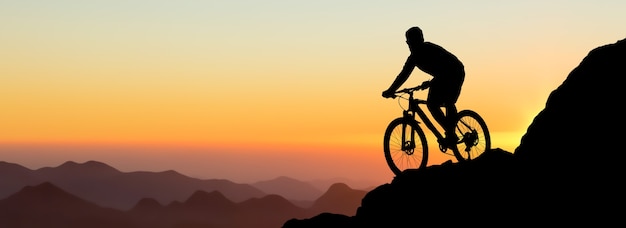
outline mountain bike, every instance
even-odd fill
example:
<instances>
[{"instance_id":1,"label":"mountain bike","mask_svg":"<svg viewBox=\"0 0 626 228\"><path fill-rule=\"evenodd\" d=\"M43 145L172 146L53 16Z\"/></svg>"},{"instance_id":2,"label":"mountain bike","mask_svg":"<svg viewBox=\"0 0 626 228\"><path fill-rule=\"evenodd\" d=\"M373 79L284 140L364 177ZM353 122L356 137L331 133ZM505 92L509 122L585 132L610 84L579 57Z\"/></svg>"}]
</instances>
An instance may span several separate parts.
<instances>
[{"instance_id":1,"label":"mountain bike","mask_svg":"<svg viewBox=\"0 0 626 228\"><path fill-rule=\"evenodd\" d=\"M490 135L486 124L484 120L477 112L470 110L462 110L457 113L457 117L455 129L456 141L446 140L444 136L425 113L421 106L426 106L426 100L414 98L413 92L428 89L428 86L420 86L403 89L395 92L397 98L408 100L408 108L405 109L400 105L403 110L403 115L391 121L385 132L384 139L384 154L388 165L394 174L398 175L403 171L407 169L419 169L427 166L428 158L428 145L425 133L421 127L423 123L433 134L436 138L441 152L447 154L449 148L457 161L461 162L473 159L491 148L491 143Z\"/></svg>"}]
</instances>

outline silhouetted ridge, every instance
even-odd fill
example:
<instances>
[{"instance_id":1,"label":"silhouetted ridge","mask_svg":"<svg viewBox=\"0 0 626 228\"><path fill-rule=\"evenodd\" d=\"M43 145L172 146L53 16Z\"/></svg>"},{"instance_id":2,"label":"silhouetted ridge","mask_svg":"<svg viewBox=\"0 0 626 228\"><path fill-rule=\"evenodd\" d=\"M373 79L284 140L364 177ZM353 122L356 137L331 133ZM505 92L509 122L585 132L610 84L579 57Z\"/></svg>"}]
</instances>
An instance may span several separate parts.
<instances>
[{"instance_id":1,"label":"silhouetted ridge","mask_svg":"<svg viewBox=\"0 0 626 228\"><path fill-rule=\"evenodd\" d=\"M249 208L260 211L274 211L272 212L281 211L290 211L298 207L283 197L278 195L271 194L260 198L252 198L248 200L241 202L240 205L245 208Z\"/></svg>"},{"instance_id":2,"label":"silhouetted ridge","mask_svg":"<svg viewBox=\"0 0 626 228\"><path fill-rule=\"evenodd\" d=\"M66 179L66 177L87 178L101 178L116 175L121 173L120 171L104 163L95 161L90 161L83 163L77 163L73 161L68 161L57 167L46 167L38 169L35 172L50 181L55 182L60 179Z\"/></svg>"},{"instance_id":3,"label":"silhouetted ridge","mask_svg":"<svg viewBox=\"0 0 626 228\"><path fill-rule=\"evenodd\" d=\"M208 193L205 191L195 191L184 203L185 205L191 207L204 207L209 206L214 208L218 208L233 207L234 203L226 198L221 192L215 191Z\"/></svg>"},{"instance_id":4,"label":"silhouetted ridge","mask_svg":"<svg viewBox=\"0 0 626 228\"><path fill-rule=\"evenodd\" d=\"M160 209L163 207L156 199L150 198L141 198L137 203L131 210L132 211L151 211L155 210Z\"/></svg>"},{"instance_id":5,"label":"silhouetted ridge","mask_svg":"<svg viewBox=\"0 0 626 228\"><path fill-rule=\"evenodd\" d=\"M352 190L354 190L347 185L348 184L343 183L335 183L330 186L327 192L343 192Z\"/></svg>"},{"instance_id":6,"label":"silhouetted ridge","mask_svg":"<svg viewBox=\"0 0 626 228\"><path fill-rule=\"evenodd\" d=\"M67 161L65 162L59 166L57 167L59 168L74 167L78 166L80 165L76 162L72 161Z\"/></svg>"},{"instance_id":7,"label":"silhouetted ridge","mask_svg":"<svg viewBox=\"0 0 626 228\"><path fill-rule=\"evenodd\" d=\"M157 172L156 173L165 175L175 177L177 177L186 176L174 170L165 170L167 171Z\"/></svg>"},{"instance_id":8,"label":"silhouetted ridge","mask_svg":"<svg viewBox=\"0 0 626 228\"><path fill-rule=\"evenodd\" d=\"M61 165L57 168L62 169L74 170L80 168L83 170L88 170L94 172L116 173L120 171L104 163L96 161L91 160L81 164L71 161L66 162Z\"/></svg>"},{"instance_id":9,"label":"silhouetted ridge","mask_svg":"<svg viewBox=\"0 0 626 228\"><path fill-rule=\"evenodd\" d=\"M261 197L267 194L248 184L241 184L222 179L205 179L192 178L172 170L157 172L142 171L130 172L121 172L114 168L101 162L89 161L81 164L69 161L55 167L46 167L35 170L31 170L18 165L4 162L0 164L0 200L18 191L25 186L36 185L47 181L76 196L95 203L101 206L114 208L126 211L134 207L141 198L153 198L163 205L167 205L174 201L182 202L195 191L200 190L208 192L218 191L234 202L238 202L255 197Z\"/></svg>"},{"instance_id":10,"label":"silhouetted ridge","mask_svg":"<svg viewBox=\"0 0 626 228\"><path fill-rule=\"evenodd\" d=\"M535 117L514 154L497 148L486 152L474 160L460 163L446 163L417 170L408 170L395 177L391 183L379 186L366 194L354 217L343 214L323 213L308 219L293 219L285 222L282 228L327 227L351 227L355 228L378 227L465 226L472 227L579 226L586 224L601 227L622 223L621 210L617 209L623 207L625 189L622 184L626 171L621 154L625 151L620 146L622 136L619 131L624 125L622 112L617 109L625 100L623 79L626 75L626 39L593 49L554 91L548 97L545 108Z\"/></svg>"},{"instance_id":11,"label":"silhouetted ridge","mask_svg":"<svg viewBox=\"0 0 626 228\"><path fill-rule=\"evenodd\" d=\"M242 210L242 216L248 218L248 221L241 221L242 227L256 227L255 221L267 221L268 224L274 224L273 227L279 227L283 222L289 218L301 218L309 215L305 209L296 206L281 196L272 194L259 198L253 198L240 203L238 205ZM277 221L277 216L281 217L283 218Z\"/></svg>"},{"instance_id":12,"label":"silhouetted ridge","mask_svg":"<svg viewBox=\"0 0 626 228\"><path fill-rule=\"evenodd\" d=\"M86 201L69 193L53 184L49 182L45 182L35 186L27 186L23 188L18 192L6 199L9 201L14 200L28 200L33 202L37 202L60 203L58 202L75 204L82 203L87 203Z\"/></svg>"},{"instance_id":13,"label":"silhouetted ridge","mask_svg":"<svg viewBox=\"0 0 626 228\"><path fill-rule=\"evenodd\" d=\"M280 195L288 199L293 200L303 200L312 201L316 199L324 193L321 190L308 183L297 180L289 177L282 176L271 180L261 181L251 184L255 187L268 194L275 194Z\"/></svg>"},{"instance_id":14,"label":"silhouetted ridge","mask_svg":"<svg viewBox=\"0 0 626 228\"><path fill-rule=\"evenodd\" d=\"M65 227L69 228L78 227L117 227L122 228L131 226L130 218L120 211L101 207L93 203L86 201L67 192L49 182L47 182L34 186L27 186L18 192L1 201L0 202L0 227L27 227L31 228L44 227Z\"/></svg>"},{"instance_id":15,"label":"silhouetted ridge","mask_svg":"<svg viewBox=\"0 0 626 228\"><path fill-rule=\"evenodd\" d=\"M83 164L67 162L59 166L34 170L29 170L17 165L6 163L0 163L0 175L5 175L18 180L12 171L23 171L28 175L41 176L53 179L57 182L38 183L34 185L21 187L6 198L0 200L0 227L20 227L37 228L60 227L68 228L99 227L131 228L218 227L246 228L251 227L278 227L290 218L304 218L315 214L307 207L299 207L282 196L273 194L256 197L248 194L247 200L236 202L231 200L223 192L214 189L226 189L231 192L253 190L252 193L261 192L249 185L237 184L227 180L202 180L186 177L172 170L160 172L118 172L114 175L105 176L89 173L94 170L103 170L101 164L88 162ZM126 209L112 209L93 202L89 199L95 199L108 203L121 199L133 203ZM331 187L328 191L350 193L350 188L344 184L338 184ZM171 194L185 194L180 200L159 200L167 197L171 198ZM338 201L328 210L333 211L343 203ZM351 205L353 212L358 205ZM69 189L56 183L68 185ZM72 191L80 192L82 195L76 194ZM0 184L6 183L6 178Z\"/></svg>"},{"instance_id":16,"label":"silhouetted ridge","mask_svg":"<svg viewBox=\"0 0 626 228\"><path fill-rule=\"evenodd\" d=\"M24 173L32 171L32 170L18 164L10 163L4 161L0 161L0 174L4 173L13 172L17 172Z\"/></svg>"},{"instance_id":17,"label":"silhouetted ridge","mask_svg":"<svg viewBox=\"0 0 626 228\"><path fill-rule=\"evenodd\" d=\"M44 182L42 179L33 174L33 170L27 168L23 166L16 164L5 162L0 161L0 199L5 198L14 193L15 193L25 186L34 185Z\"/></svg>"},{"instance_id":18,"label":"silhouetted ridge","mask_svg":"<svg viewBox=\"0 0 626 228\"><path fill-rule=\"evenodd\" d=\"M343 214L353 216L356 212L354 209L360 205L361 200L367 192L362 190L354 190L344 183L336 183L331 185L327 191L321 196L316 200L311 208L311 210L319 213L324 212Z\"/></svg>"}]
</instances>

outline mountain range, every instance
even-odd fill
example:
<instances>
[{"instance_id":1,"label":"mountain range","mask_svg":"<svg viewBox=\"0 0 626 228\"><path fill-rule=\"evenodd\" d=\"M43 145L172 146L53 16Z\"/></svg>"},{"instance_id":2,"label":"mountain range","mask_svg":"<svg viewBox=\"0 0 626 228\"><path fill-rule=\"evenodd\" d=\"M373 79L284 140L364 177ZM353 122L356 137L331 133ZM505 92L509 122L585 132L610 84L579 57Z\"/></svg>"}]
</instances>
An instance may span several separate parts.
<instances>
[{"instance_id":1,"label":"mountain range","mask_svg":"<svg viewBox=\"0 0 626 228\"><path fill-rule=\"evenodd\" d=\"M188 177L172 170L161 172L122 172L102 162L94 161L79 163L68 161L57 167L48 167L32 170L14 163L0 162L0 210L0 227L169 227L278 227L289 218L310 216L322 212L331 212L345 214L354 213L366 191L353 189L344 183L334 183L325 191L319 190L312 184L287 177L279 177L275 179L248 184L242 184L220 179L205 180Z\"/></svg>"},{"instance_id":2,"label":"mountain range","mask_svg":"<svg viewBox=\"0 0 626 228\"><path fill-rule=\"evenodd\" d=\"M247 184L243 183L236 183L223 179L201 179L189 177L172 170L157 172L138 171L134 172L122 172L104 163L96 161L88 161L84 163L78 163L71 161L66 162L56 167L46 167L34 170L29 169L18 164L0 161L0 189L0 199L16 192L25 186L31 186L45 182L49 182L79 197L93 202L101 206L124 210L130 209L142 198L152 198L161 204L167 204L173 201L181 201L196 191L200 190L208 192L218 191L231 201L238 202L271 194L279 195L302 207L311 206L316 199L323 195L330 185L323 189L318 189L319 183L311 183L284 176L269 180Z\"/></svg>"}]
</instances>

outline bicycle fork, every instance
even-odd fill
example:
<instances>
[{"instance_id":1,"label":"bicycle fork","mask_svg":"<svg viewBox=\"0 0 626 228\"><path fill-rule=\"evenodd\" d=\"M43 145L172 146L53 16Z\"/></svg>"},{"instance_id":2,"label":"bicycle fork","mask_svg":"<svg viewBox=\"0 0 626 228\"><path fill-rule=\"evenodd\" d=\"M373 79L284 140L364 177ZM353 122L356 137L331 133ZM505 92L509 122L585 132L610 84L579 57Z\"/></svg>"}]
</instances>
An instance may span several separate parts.
<instances>
[{"instance_id":1,"label":"bicycle fork","mask_svg":"<svg viewBox=\"0 0 626 228\"><path fill-rule=\"evenodd\" d=\"M402 124L402 144L401 149L408 155L412 155L416 146L415 141L415 135L414 131L408 121L404 121ZM413 116L407 111L404 111L403 115L405 119L409 119ZM410 138L408 141L407 138L407 129L410 133Z\"/></svg>"}]
</instances>

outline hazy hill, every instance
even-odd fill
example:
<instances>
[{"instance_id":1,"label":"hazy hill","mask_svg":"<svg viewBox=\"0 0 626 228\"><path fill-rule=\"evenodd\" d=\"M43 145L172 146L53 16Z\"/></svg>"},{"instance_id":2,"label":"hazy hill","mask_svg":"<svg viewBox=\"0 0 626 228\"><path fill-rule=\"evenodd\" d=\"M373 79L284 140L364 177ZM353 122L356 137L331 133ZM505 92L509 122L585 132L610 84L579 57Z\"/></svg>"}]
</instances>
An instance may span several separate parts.
<instances>
[{"instance_id":1,"label":"hazy hill","mask_svg":"<svg viewBox=\"0 0 626 228\"><path fill-rule=\"evenodd\" d=\"M139 223L145 224L149 227L174 227L181 224L193 224L198 227L229 227L238 217L243 209L242 207L228 199L222 193L215 191L211 192L197 191L182 202L175 201L167 205L161 205L155 200L149 198L145 198L140 201L129 212Z\"/></svg>"},{"instance_id":2,"label":"hazy hill","mask_svg":"<svg viewBox=\"0 0 626 228\"><path fill-rule=\"evenodd\" d=\"M5 197L18 191L25 186L37 184L45 182L40 178L31 170L27 168L20 165L6 162L0 160L0 199L5 198Z\"/></svg>"},{"instance_id":3,"label":"hazy hill","mask_svg":"<svg viewBox=\"0 0 626 228\"><path fill-rule=\"evenodd\" d=\"M125 210L129 209L142 198L153 198L162 204L166 204L175 201L181 201L196 191L201 190L209 192L214 191L220 191L229 199L238 202L255 197L266 196L264 192L248 184L235 183L228 180L216 179L203 180L189 177L172 170L160 172L147 172L143 171L131 172L121 172L114 168L103 163L95 161L89 161L81 164L69 161L57 167L46 167L35 170L31 170L16 164L4 162L0 163L0 177L2 177L0 199L4 198L25 186L47 182L52 183L68 192L84 199L89 200L101 206Z\"/></svg>"},{"instance_id":4,"label":"hazy hill","mask_svg":"<svg viewBox=\"0 0 626 228\"><path fill-rule=\"evenodd\" d=\"M360 190L356 190L348 186L356 183L358 186L367 186L368 182L357 182L344 178L336 178L324 180L318 180L306 182L283 176L271 180L255 182L252 185L266 193L279 195L285 197L298 206L304 208L312 208L320 212L324 211L322 206L313 204L319 204L320 200L328 198L329 193L345 196L346 198L336 197L336 202L332 203L334 209L328 212L346 212L335 207L340 201L344 208L356 208L365 192L372 189ZM345 186L343 188L338 186Z\"/></svg>"},{"instance_id":5,"label":"hazy hill","mask_svg":"<svg viewBox=\"0 0 626 228\"><path fill-rule=\"evenodd\" d=\"M314 206L310 208L302 208L281 196L273 194L258 198L252 198L243 202L235 203L231 201L218 192L209 193L201 191L196 192L184 202L174 202L164 207L154 200L148 199L142 199L130 212L136 217L147 218L148 224L172 224L176 221L194 221L194 224L210 224L216 227L280 227L287 220L293 218L305 218L324 211L335 212L354 211L358 208L360 200L366 192L352 189L344 184L338 183L332 187L318 199L313 202Z\"/></svg>"},{"instance_id":6,"label":"hazy hill","mask_svg":"<svg viewBox=\"0 0 626 228\"><path fill-rule=\"evenodd\" d=\"M92 179L96 179L105 178L121 174L120 171L104 163L95 161L88 161L84 163L80 164L73 161L68 161L56 167L46 167L38 169L35 173L41 178L46 179L56 179L69 182L76 180Z\"/></svg>"},{"instance_id":7,"label":"hazy hill","mask_svg":"<svg viewBox=\"0 0 626 228\"><path fill-rule=\"evenodd\" d=\"M343 183L337 183L330 186L328 190L320 197L318 198L310 208L311 212L320 213L335 213L353 216L356 212L355 208L357 208L360 204L361 200L365 195L368 192L364 190L356 190L351 188L347 185Z\"/></svg>"},{"instance_id":8,"label":"hazy hill","mask_svg":"<svg viewBox=\"0 0 626 228\"><path fill-rule=\"evenodd\" d=\"M101 207L91 202L86 201L67 192L48 182L34 186L28 186L7 198L0 201L0 227L63 227L67 228L98 227L135 227L131 221L130 217L119 211L112 209Z\"/></svg>"},{"instance_id":9,"label":"hazy hill","mask_svg":"<svg viewBox=\"0 0 626 228\"><path fill-rule=\"evenodd\" d=\"M180 227L213 228L219 227L238 228L250 227L263 228L279 227L287 220L291 218L306 218L319 213L321 209L336 212L355 210L359 203L352 199L362 198L362 193L355 194L346 184L336 184L315 203L322 206L315 209L298 207L288 200L281 196L272 194L257 198L253 198L240 202L234 202L217 191L208 192L200 190L196 191L182 201L173 201L165 206L153 198L142 198L128 211L103 207L67 192L48 181L34 186L28 186L0 201L0 227L22 227L37 228L62 227L66 228L81 227L148 228L176 228Z\"/></svg>"},{"instance_id":10,"label":"hazy hill","mask_svg":"<svg viewBox=\"0 0 626 228\"><path fill-rule=\"evenodd\" d=\"M350 186L351 188L361 190L369 191L371 190L382 183L372 181L364 180L353 180L345 178L331 178L329 179L319 179L308 181L308 183L309 183L318 189L322 190L326 190L331 186L337 183L344 183Z\"/></svg>"},{"instance_id":11,"label":"hazy hill","mask_svg":"<svg viewBox=\"0 0 626 228\"><path fill-rule=\"evenodd\" d=\"M388 184L384 184L367 193L354 216L342 214L324 213L305 219L293 219L285 222L283 228L326 227L393 227L456 226L518 227L531 226L585 226L604 227L622 223L622 210L625 200L623 184L625 169L621 158L626 149L620 147L621 135L618 130L624 127L622 112L617 110L626 98L622 88L622 81L626 76L626 39L593 49L567 77L565 81L549 95L545 107L534 119L516 150L512 153L498 149L491 150L471 161L460 163L448 163L419 170L408 170L397 176Z\"/></svg>"},{"instance_id":12,"label":"hazy hill","mask_svg":"<svg viewBox=\"0 0 626 228\"><path fill-rule=\"evenodd\" d=\"M298 201L313 201L318 198L323 194L323 191L306 182L283 176L271 180L263 181L252 183L252 187L253 186L268 194L275 194L280 195L288 199Z\"/></svg>"},{"instance_id":13,"label":"hazy hill","mask_svg":"<svg viewBox=\"0 0 626 228\"><path fill-rule=\"evenodd\" d=\"M238 184L227 180L217 179L204 180L189 177L172 170L160 172L147 172L143 171L129 172L122 172L104 163L96 161L88 161L84 163L77 163L73 161L68 161L56 167L46 167L35 170L28 169L20 165L6 162L0 162L0 178L4 181L0 182L0 199L18 191L21 187L47 182L53 183L63 189L82 198L95 202L102 206L125 210L129 210L140 198L151 198L164 205L176 200L180 201L197 190L209 191L218 191L225 195L228 199L239 202L255 197L259 197L270 194L275 194L286 198L300 207L305 208L311 207L316 199L320 197L327 189L318 189L310 183L283 176L271 180L261 181L250 184ZM350 181L346 179L336 179L340 184L339 180Z\"/></svg>"}]
</instances>

